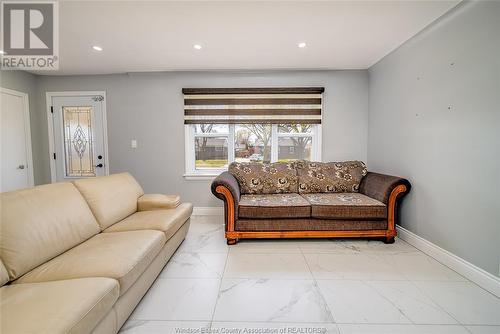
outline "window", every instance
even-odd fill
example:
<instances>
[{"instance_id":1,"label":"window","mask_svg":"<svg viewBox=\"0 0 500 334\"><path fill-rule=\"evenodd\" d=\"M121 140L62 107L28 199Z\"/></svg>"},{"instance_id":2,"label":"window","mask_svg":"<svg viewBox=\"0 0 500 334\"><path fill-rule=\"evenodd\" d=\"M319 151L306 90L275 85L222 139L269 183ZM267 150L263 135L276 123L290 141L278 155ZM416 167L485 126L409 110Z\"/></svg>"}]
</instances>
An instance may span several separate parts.
<instances>
[{"instance_id":1,"label":"window","mask_svg":"<svg viewBox=\"0 0 500 334\"><path fill-rule=\"evenodd\" d=\"M321 160L320 153L320 136L321 126L316 124L282 124L278 125L264 124L235 124L227 125L215 124L203 129L208 132L200 132L199 125L186 125L186 155L193 158L185 160L188 167L186 175L214 175L226 170L229 164L234 161L241 162L285 162L302 159L316 161Z\"/></svg>"},{"instance_id":2,"label":"window","mask_svg":"<svg viewBox=\"0 0 500 334\"><path fill-rule=\"evenodd\" d=\"M216 175L225 170L231 162L286 162L300 159L313 160L321 160L321 96L322 88L277 88L275 89L183 89L185 97L185 120L186 176L197 176Z\"/></svg>"},{"instance_id":3,"label":"window","mask_svg":"<svg viewBox=\"0 0 500 334\"><path fill-rule=\"evenodd\" d=\"M235 158L234 161L241 162L263 162L268 163L272 161L271 153L272 149L272 124L242 124L240 125L234 125Z\"/></svg>"},{"instance_id":4,"label":"window","mask_svg":"<svg viewBox=\"0 0 500 334\"><path fill-rule=\"evenodd\" d=\"M227 167L229 159L229 125L225 124L199 124L191 126L193 134L190 146L194 148L194 169L199 171L206 170L220 169Z\"/></svg>"},{"instance_id":5,"label":"window","mask_svg":"<svg viewBox=\"0 0 500 334\"><path fill-rule=\"evenodd\" d=\"M306 124L283 124L278 126L278 146L280 150L278 152L278 161L303 160L317 160L313 150L313 141L316 125Z\"/></svg>"}]
</instances>

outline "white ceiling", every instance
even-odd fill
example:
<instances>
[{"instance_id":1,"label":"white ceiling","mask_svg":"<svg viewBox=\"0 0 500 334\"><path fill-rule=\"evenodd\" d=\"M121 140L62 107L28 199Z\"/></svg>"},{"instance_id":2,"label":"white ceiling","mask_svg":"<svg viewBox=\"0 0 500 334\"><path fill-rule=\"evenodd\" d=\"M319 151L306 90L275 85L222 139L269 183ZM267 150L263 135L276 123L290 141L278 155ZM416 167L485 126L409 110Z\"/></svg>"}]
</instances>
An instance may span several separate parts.
<instances>
[{"instance_id":1,"label":"white ceiling","mask_svg":"<svg viewBox=\"0 0 500 334\"><path fill-rule=\"evenodd\" d=\"M456 1L303 1L296 2L274 1L222 1L181 2L165 1L74 1L60 2L60 69L57 73L45 72L40 74L95 74L146 71L193 70L334 69L363 69L368 68L460 2ZM102 46L104 50L98 53L92 49L93 44ZM306 42L308 47L301 49L297 47L298 42ZM203 45L202 50L194 50L193 44Z\"/></svg>"}]
</instances>

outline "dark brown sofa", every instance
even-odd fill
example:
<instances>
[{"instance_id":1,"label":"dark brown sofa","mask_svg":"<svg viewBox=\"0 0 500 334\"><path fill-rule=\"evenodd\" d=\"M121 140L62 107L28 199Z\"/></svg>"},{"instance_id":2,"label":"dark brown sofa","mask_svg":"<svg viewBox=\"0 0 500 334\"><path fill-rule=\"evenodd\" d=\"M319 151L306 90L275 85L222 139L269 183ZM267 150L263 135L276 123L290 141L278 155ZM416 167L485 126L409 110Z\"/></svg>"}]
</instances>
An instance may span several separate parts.
<instances>
[{"instance_id":1,"label":"dark brown sofa","mask_svg":"<svg viewBox=\"0 0 500 334\"><path fill-rule=\"evenodd\" d=\"M224 201L225 223L225 234L228 244L234 244L241 238L349 238L353 237L378 238L387 243L392 243L397 233L395 228L398 206L403 196L410 191L411 185L406 179L367 171L365 165L358 161L323 163L300 161L299 162L266 164L252 163L232 163L228 172L224 172L214 179L211 186L212 193L218 198Z\"/></svg>"}]
</instances>

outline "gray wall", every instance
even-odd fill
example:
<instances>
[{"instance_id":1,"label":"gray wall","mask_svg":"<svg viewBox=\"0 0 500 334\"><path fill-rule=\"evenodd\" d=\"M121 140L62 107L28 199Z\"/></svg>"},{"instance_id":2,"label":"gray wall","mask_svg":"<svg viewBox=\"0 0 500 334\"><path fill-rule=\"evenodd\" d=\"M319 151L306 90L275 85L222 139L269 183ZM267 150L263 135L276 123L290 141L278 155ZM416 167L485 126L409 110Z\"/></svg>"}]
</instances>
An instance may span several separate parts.
<instances>
[{"instance_id":1,"label":"gray wall","mask_svg":"<svg viewBox=\"0 0 500 334\"><path fill-rule=\"evenodd\" d=\"M48 172L50 181L50 172L47 165L45 163L46 158L44 149L46 145L39 140L47 133L47 128L46 115L39 112L38 107L39 103L38 98L38 76L22 71L0 71L0 87L6 88L22 92L27 93L29 97L29 103L33 159L34 167L33 165L35 185L36 184L46 183L47 179L46 176Z\"/></svg>"},{"instance_id":2,"label":"gray wall","mask_svg":"<svg viewBox=\"0 0 500 334\"><path fill-rule=\"evenodd\" d=\"M500 55L500 2L480 2L461 5L378 63L369 70L370 110L369 115L368 163L371 169L408 177L414 188L402 207L402 226L413 232L495 275L499 275L500 249Z\"/></svg>"},{"instance_id":3,"label":"gray wall","mask_svg":"<svg viewBox=\"0 0 500 334\"><path fill-rule=\"evenodd\" d=\"M182 87L324 86L323 160L367 159L368 99L368 71L357 71L251 72L202 72L146 73L92 76L38 76L38 113L45 115L45 91L97 90L105 90L107 94L107 110L110 169L111 173L129 171L138 179L147 192L178 193L186 200L193 202L195 206L219 206L223 203L212 196L209 189L210 181L187 181L181 176L185 173L184 152L183 100L181 92ZM44 176L37 179L37 183L50 182L46 119L32 125L41 128L35 138L44 146L40 149L44 152L39 162L43 169ZM138 139L138 149L130 149L130 139Z\"/></svg>"}]
</instances>

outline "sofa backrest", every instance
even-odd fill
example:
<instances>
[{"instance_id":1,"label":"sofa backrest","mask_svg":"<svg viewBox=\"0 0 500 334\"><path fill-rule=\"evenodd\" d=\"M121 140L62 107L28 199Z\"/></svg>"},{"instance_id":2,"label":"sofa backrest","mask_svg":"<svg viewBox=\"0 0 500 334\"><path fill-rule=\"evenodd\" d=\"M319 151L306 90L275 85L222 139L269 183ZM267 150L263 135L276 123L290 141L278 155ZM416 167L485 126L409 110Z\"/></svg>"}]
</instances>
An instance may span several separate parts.
<instances>
[{"instance_id":1,"label":"sofa backrest","mask_svg":"<svg viewBox=\"0 0 500 334\"><path fill-rule=\"evenodd\" d=\"M99 232L99 227L87 203L72 183L56 183L1 194L0 256L8 272L11 281L56 256L81 243Z\"/></svg>"},{"instance_id":2,"label":"sofa backrest","mask_svg":"<svg viewBox=\"0 0 500 334\"><path fill-rule=\"evenodd\" d=\"M366 165L361 161L325 162L296 161L296 166L299 182L299 193L316 193L339 192L358 192L360 183L362 179L367 173Z\"/></svg>"},{"instance_id":3,"label":"sofa backrest","mask_svg":"<svg viewBox=\"0 0 500 334\"><path fill-rule=\"evenodd\" d=\"M367 173L366 165L361 161L327 162L314 162L301 160L287 163L240 163L234 162L229 166L228 170L237 180L240 187L241 194L263 194L286 193L316 193L339 192L358 192L361 180Z\"/></svg>"},{"instance_id":4,"label":"sofa backrest","mask_svg":"<svg viewBox=\"0 0 500 334\"><path fill-rule=\"evenodd\" d=\"M74 184L86 200L98 222L101 230L103 230L137 211L137 199L145 193L133 176L128 173L120 173L107 176L77 180Z\"/></svg>"},{"instance_id":5,"label":"sofa backrest","mask_svg":"<svg viewBox=\"0 0 500 334\"><path fill-rule=\"evenodd\" d=\"M232 162L227 170L237 179L240 186L240 190L241 194L265 194L288 193L298 193L298 181L297 174L294 163L244 163Z\"/></svg>"}]
</instances>

